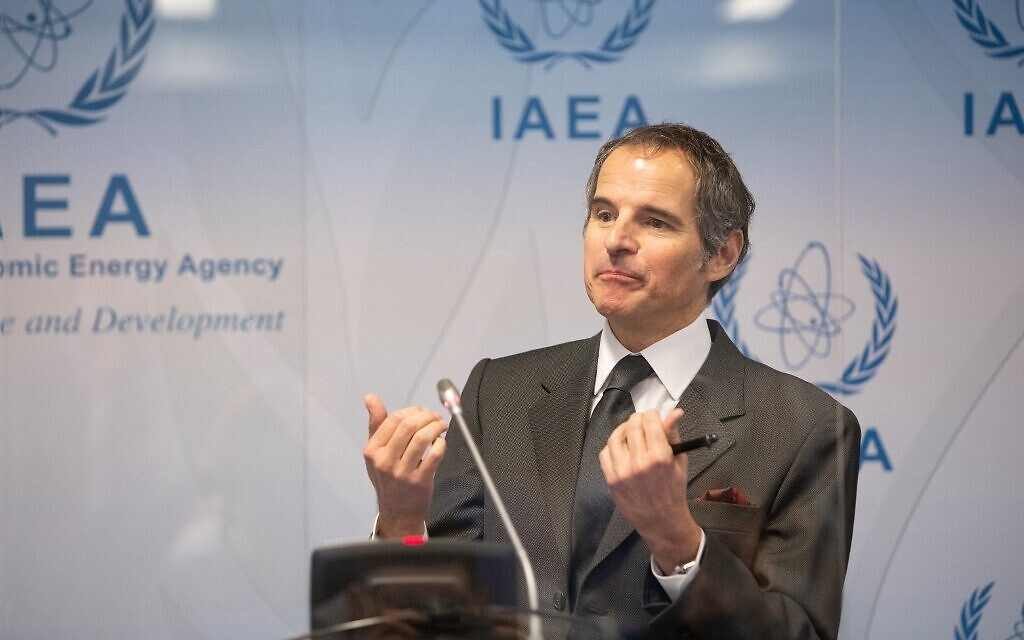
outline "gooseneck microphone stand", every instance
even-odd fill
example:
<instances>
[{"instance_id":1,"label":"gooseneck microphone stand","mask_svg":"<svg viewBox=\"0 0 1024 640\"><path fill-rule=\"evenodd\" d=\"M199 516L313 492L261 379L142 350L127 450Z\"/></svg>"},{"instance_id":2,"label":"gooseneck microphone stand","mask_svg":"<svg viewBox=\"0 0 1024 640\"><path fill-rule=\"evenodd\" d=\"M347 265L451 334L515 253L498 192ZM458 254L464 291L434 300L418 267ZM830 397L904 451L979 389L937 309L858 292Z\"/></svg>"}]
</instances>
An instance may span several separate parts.
<instances>
[{"instance_id":1,"label":"gooseneck microphone stand","mask_svg":"<svg viewBox=\"0 0 1024 640\"><path fill-rule=\"evenodd\" d=\"M539 601L535 576L529 557L509 516L504 503L496 488L463 416L460 393L454 383L447 379L441 379L437 385L440 400L452 416L457 425L482 477L484 484L509 535L512 545L522 567L527 589L528 606L531 612L529 617L528 636L529 640L543 640L541 620L538 614L539 608Z\"/></svg>"}]
</instances>

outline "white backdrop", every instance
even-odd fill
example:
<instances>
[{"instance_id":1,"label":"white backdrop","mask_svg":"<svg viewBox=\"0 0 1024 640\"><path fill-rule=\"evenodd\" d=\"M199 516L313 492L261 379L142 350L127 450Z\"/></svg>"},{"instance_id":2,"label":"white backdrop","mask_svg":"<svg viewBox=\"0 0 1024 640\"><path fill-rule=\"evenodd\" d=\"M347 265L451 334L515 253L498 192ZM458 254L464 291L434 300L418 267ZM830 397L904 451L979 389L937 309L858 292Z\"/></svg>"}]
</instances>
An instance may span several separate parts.
<instances>
[{"instance_id":1,"label":"white backdrop","mask_svg":"<svg viewBox=\"0 0 1024 640\"><path fill-rule=\"evenodd\" d=\"M329 540L365 538L375 507L360 455L366 432L360 396L374 390L390 405L432 403L438 377L464 378L475 360L594 334L602 323L585 298L580 278L584 183L597 147L611 135L638 122L682 121L707 131L732 152L757 200L750 260L711 309L752 356L825 386L858 414L865 436L853 553L841 634L846 638L1023 637L1024 621L1019 396L1024 377L1024 265L1017 255L1024 236L1024 8L1019 0L881 0L845 4L798 0L379 0L373 3L320 0L4 0L0 13L0 637L279 638L305 630L309 549Z\"/></svg>"}]
</instances>

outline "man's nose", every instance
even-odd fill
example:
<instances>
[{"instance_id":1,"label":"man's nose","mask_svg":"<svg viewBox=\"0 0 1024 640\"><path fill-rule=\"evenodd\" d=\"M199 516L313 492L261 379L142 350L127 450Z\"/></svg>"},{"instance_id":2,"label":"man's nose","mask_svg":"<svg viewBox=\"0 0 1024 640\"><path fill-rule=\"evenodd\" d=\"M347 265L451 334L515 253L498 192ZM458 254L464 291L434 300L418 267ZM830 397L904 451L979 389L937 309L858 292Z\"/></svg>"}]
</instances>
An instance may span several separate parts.
<instances>
[{"instance_id":1,"label":"man's nose","mask_svg":"<svg viewBox=\"0 0 1024 640\"><path fill-rule=\"evenodd\" d=\"M609 229L604 244L608 254L627 253L635 253L638 247L634 225L629 221L623 219L623 215L619 217Z\"/></svg>"}]
</instances>

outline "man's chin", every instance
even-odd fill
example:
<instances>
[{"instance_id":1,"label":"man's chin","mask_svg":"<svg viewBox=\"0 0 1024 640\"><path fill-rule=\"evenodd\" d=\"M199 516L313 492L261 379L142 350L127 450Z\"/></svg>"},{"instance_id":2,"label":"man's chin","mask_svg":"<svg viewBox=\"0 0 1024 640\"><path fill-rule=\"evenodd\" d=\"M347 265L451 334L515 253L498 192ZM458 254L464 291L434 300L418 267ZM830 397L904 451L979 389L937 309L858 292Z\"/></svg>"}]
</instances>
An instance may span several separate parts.
<instances>
[{"instance_id":1,"label":"man's chin","mask_svg":"<svg viewBox=\"0 0 1024 640\"><path fill-rule=\"evenodd\" d=\"M628 306L620 303L607 303L595 304L595 308L599 314L611 323L620 322L631 322L633 318L637 315L635 310Z\"/></svg>"}]
</instances>

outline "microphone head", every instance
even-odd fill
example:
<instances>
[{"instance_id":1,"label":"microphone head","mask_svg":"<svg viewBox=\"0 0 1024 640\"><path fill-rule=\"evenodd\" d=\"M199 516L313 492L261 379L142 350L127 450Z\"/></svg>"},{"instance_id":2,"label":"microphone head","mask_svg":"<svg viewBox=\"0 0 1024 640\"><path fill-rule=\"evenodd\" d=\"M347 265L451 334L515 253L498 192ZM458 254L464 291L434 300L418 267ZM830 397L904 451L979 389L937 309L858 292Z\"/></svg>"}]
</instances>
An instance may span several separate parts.
<instances>
[{"instance_id":1,"label":"microphone head","mask_svg":"<svg viewBox=\"0 0 1024 640\"><path fill-rule=\"evenodd\" d=\"M454 412L461 409L461 397L458 389L451 380L446 378L438 381L437 387L439 398L443 405L450 411Z\"/></svg>"}]
</instances>

